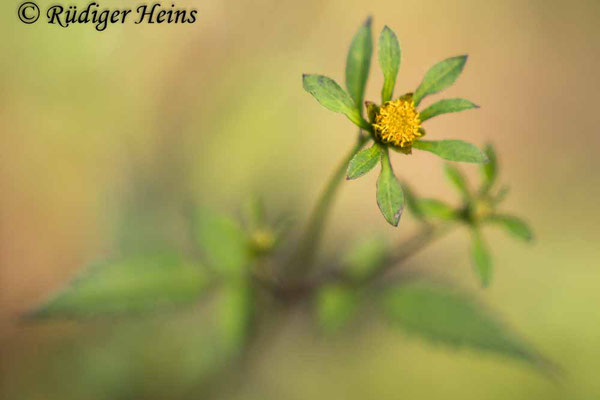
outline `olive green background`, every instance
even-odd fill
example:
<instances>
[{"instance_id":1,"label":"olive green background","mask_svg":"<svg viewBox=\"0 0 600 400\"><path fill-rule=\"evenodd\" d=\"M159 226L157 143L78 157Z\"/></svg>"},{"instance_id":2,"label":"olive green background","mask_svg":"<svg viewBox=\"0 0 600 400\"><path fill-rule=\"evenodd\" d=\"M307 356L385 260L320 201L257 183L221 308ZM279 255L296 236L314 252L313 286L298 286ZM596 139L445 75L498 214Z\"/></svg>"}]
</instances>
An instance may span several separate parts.
<instances>
[{"instance_id":1,"label":"olive green background","mask_svg":"<svg viewBox=\"0 0 600 400\"><path fill-rule=\"evenodd\" d=\"M600 398L600 294L599 131L600 2L596 1L371 0L367 2L331 1L224 0L178 1L177 6L198 8L198 22L192 25L124 25L97 32L89 25L64 29L41 22L25 26L16 18L16 0L1 5L0 182L0 397L14 399L135 399L204 398L202 382L206 341L202 338L205 310L200 306L139 320L128 318L74 322L22 323L17 317L63 285L84 263L117 252L120 245L144 246L134 240L118 241L124 227L139 226L152 241L159 227L171 241L181 234L180 202L191 199L233 213L246 193L263 192L274 210L299 210L299 225L331 170L354 141L355 130L347 119L324 110L301 87L301 73L322 73L342 82L346 51L354 32L368 15L373 15L376 35L386 23L396 32L404 52L395 94L413 91L430 65L451 55L470 54L463 76L442 97L465 97L483 106L478 110L439 117L427 123L429 139L460 138L480 145L493 141L499 153L502 180L512 187L505 209L525 217L535 229L537 242L529 247L493 230L485 233L493 248L496 270L491 288L479 290L469 264L466 232L457 232L411 260L407 268L428 272L473 291L508 323L564 369L561 377L553 382L524 364L489 355L434 346L391 330L371 317L358 318L341 337L322 338L301 314L292 316L275 338L264 343L241 378L231 377L221 398L234 399L589 399ZM408 237L415 224L405 216L398 229L388 227L375 206L374 173L363 179L344 184L328 229L325 250L332 254L362 235L382 233L392 241ZM394 155L394 170L421 194L458 200L443 180L441 160L421 152L410 157ZM366 98L378 99L383 76L374 62ZM102 6L133 7L137 2L101 1ZM465 167L475 179L477 167ZM40 0L42 10L51 3Z\"/></svg>"}]
</instances>

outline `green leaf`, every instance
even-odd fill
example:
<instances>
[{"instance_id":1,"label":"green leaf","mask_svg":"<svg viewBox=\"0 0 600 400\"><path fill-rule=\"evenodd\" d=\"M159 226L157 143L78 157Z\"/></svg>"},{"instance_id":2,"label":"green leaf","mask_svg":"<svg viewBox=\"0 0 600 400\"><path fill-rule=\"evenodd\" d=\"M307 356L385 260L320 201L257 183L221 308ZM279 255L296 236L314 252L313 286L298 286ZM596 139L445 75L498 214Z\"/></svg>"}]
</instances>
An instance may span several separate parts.
<instances>
[{"instance_id":1,"label":"green leaf","mask_svg":"<svg viewBox=\"0 0 600 400\"><path fill-rule=\"evenodd\" d=\"M385 218L391 225L396 226L398 225L403 209L404 201L402 189L393 172L390 162L387 150L382 151L381 164L381 172L377 182L377 203L381 212Z\"/></svg>"},{"instance_id":2,"label":"green leaf","mask_svg":"<svg viewBox=\"0 0 600 400\"><path fill-rule=\"evenodd\" d=\"M435 199L428 198L418 199L417 205L421 213L424 217L429 219L450 220L455 219L457 215L456 211L452 207L445 203L439 200Z\"/></svg>"},{"instance_id":3,"label":"green leaf","mask_svg":"<svg viewBox=\"0 0 600 400\"><path fill-rule=\"evenodd\" d=\"M309 75L305 74L303 77L303 88L315 98L323 106L332 111L345 114L350 120L358 126L364 129L370 129L370 125L364 120L351 97L333 80L327 77L320 75Z\"/></svg>"},{"instance_id":4,"label":"green leaf","mask_svg":"<svg viewBox=\"0 0 600 400\"><path fill-rule=\"evenodd\" d=\"M384 293L383 304L390 321L407 332L421 337L430 341L455 347L463 347L493 352L502 355L532 362L540 361L536 351L530 347L487 310L471 298L452 289L423 283L411 283L390 289Z\"/></svg>"},{"instance_id":5,"label":"green leaf","mask_svg":"<svg viewBox=\"0 0 600 400\"><path fill-rule=\"evenodd\" d=\"M347 179L349 180L358 178L369 172L379 161L381 157L381 147L375 142L372 147L358 151L349 163L347 173Z\"/></svg>"},{"instance_id":6,"label":"green leaf","mask_svg":"<svg viewBox=\"0 0 600 400\"><path fill-rule=\"evenodd\" d=\"M248 239L237 223L232 219L226 216L215 213L207 209L199 209L194 216L194 224L193 228L196 241L199 247L203 252L210 267L219 273L229 276L239 275L244 273L250 256L250 247Z\"/></svg>"},{"instance_id":7,"label":"green leaf","mask_svg":"<svg viewBox=\"0 0 600 400\"><path fill-rule=\"evenodd\" d=\"M370 236L360 241L343 257L342 262L346 275L355 281L359 281L365 279L378 270L383 266L388 255L389 247L387 243L383 238Z\"/></svg>"},{"instance_id":8,"label":"green leaf","mask_svg":"<svg viewBox=\"0 0 600 400\"><path fill-rule=\"evenodd\" d=\"M335 332L340 330L351 318L357 306L357 296L356 291L351 288L340 285L323 287L317 294L316 302L317 312L317 318L322 329L327 332Z\"/></svg>"},{"instance_id":9,"label":"green leaf","mask_svg":"<svg viewBox=\"0 0 600 400\"><path fill-rule=\"evenodd\" d=\"M459 98L452 99L447 99L441 100L435 103L428 107L420 113L420 118L421 122L425 121L436 116L447 113L453 113L475 108L479 108L479 106L473 103L468 100Z\"/></svg>"},{"instance_id":10,"label":"green leaf","mask_svg":"<svg viewBox=\"0 0 600 400\"><path fill-rule=\"evenodd\" d=\"M510 191L510 187L505 185L501 187L495 195L492 195L492 200L494 204L495 205L499 204L505 200L508 195Z\"/></svg>"},{"instance_id":11,"label":"green leaf","mask_svg":"<svg viewBox=\"0 0 600 400\"><path fill-rule=\"evenodd\" d=\"M516 237L525 241L533 241L533 233L531 229L526 222L519 218L514 216L506 215L494 215L485 220L490 222L495 223L503 227L511 234Z\"/></svg>"},{"instance_id":12,"label":"green leaf","mask_svg":"<svg viewBox=\"0 0 600 400\"><path fill-rule=\"evenodd\" d=\"M240 351L246 343L251 331L254 312L254 293L248 282L244 280L233 280L225 283L218 294L215 318L216 316L216 336L222 350L234 353Z\"/></svg>"},{"instance_id":13,"label":"green leaf","mask_svg":"<svg viewBox=\"0 0 600 400\"><path fill-rule=\"evenodd\" d=\"M413 143L413 148L430 152L437 155L442 158L451 161L478 163L483 163L487 162L487 158L484 153L475 146L469 143L459 140L450 140L432 141L418 140Z\"/></svg>"},{"instance_id":14,"label":"green leaf","mask_svg":"<svg viewBox=\"0 0 600 400\"><path fill-rule=\"evenodd\" d=\"M456 166L449 163L445 163L444 168L445 175L448 179L459 192L465 201L470 198L470 195L468 185L466 178L462 173Z\"/></svg>"},{"instance_id":15,"label":"green leaf","mask_svg":"<svg viewBox=\"0 0 600 400\"><path fill-rule=\"evenodd\" d=\"M473 228L472 234L471 257L475 271L479 278L483 287L488 287L491 281L492 275L492 263L489 251L479 231Z\"/></svg>"},{"instance_id":16,"label":"green leaf","mask_svg":"<svg viewBox=\"0 0 600 400\"><path fill-rule=\"evenodd\" d=\"M371 26L371 18L368 18L358 31L354 37L348 52L346 64L346 86L350 95L354 100L356 108L361 111L365 88L369 73L373 45L372 41Z\"/></svg>"},{"instance_id":17,"label":"green leaf","mask_svg":"<svg viewBox=\"0 0 600 400\"><path fill-rule=\"evenodd\" d=\"M184 304L196 301L205 291L209 282L207 271L199 265L186 262L177 255L170 253L156 253L158 254L134 256L112 261L106 261L93 265L85 270L82 274L38 309L31 314L32 317L92 317L97 315L131 313L155 310L164 306Z\"/></svg>"},{"instance_id":18,"label":"green leaf","mask_svg":"<svg viewBox=\"0 0 600 400\"><path fill-rule=\"evenodd\" d=\"M485 147L484 151L489 161L489 162L481 166L482 173L484 182L483 185L483 191L486 192L491 188L497 179L498 171L497 159L494 147L490 143Z\"/></svg>"},{"instance_id":19,"label":"green leaf","mask_svg":"<svg viewBox=\"0 0 600 400\"><path fill-rule=\"evenodd\" d=\"M382 104L390 100L391 100L396 81L397 76L401 61L401 49L397 38L394 32L389 27L385 26L380 35L378 43L379 45L378 60L384 76L384 84L382 90Z\"/></svg>"},{"instance_id":20,"label":"green leaf","mask_svg":"<svg viewBox=\"0 0 600 400\"><path fill-rule=\"evenodd\" d=\"M460 56L452 57L438 63L429 69L416 91L413 99L416 105L418 106L423 98L429 95L436 93L445 89L452 85L456 80L462 71L467 60L467 55L462 55Z\"/></svg>"}]
</instances>

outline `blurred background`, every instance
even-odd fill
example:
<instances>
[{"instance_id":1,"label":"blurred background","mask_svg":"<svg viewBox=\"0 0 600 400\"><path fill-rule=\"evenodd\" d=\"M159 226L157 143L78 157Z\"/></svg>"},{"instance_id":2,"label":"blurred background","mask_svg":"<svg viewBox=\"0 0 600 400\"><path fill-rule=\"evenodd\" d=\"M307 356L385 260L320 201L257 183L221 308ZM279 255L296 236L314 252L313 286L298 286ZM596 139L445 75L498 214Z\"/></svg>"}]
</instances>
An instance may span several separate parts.
<instances>
[{"instance_id":1,"label":"blurred background","mask_svg":"<svg viewBox=\"0 0 600 400\"><path fill-rule=\"evenodd\" d=\"M177 241L183 227L181 205L191 200L234 214L245 194L261 192L275 211L294 210L301 225L327 176L354 142L355 130L347 119L322 109L301 87L301 73L322 73L342 82L345 59L350 40L367 15L373 15L376 36L386 23L397 33L403 52L396 94L415 90L427 68L446 57L467 53L470 57L462 77L440 97L463 97L483 106L478 110L440 117L428 123L430 139L460 138L476 144L495 143L501 164L501 180L512 186L506 209L526 218L537 232L534 246L526 246L490 229L486 234L493 247L496 270L492 287L480 290L469 265L467 233L459 231L410 260L410 268L425 270L473 291L508 323L565 370L556 383L522 363L485 354L437 347L386 329L381 323L369 320L332 340L319 336L304 318L291 318L273 342L265 343L242 378L237 378L216 396L229 399L385 398L418 399L600 399L600 267L599 157L600 55L600 3L596 0L559 1L385 0L358 2L335 0L278 1L178 0L177 6L198 8L198 22L192 25L124 25L97 32L89 24L65 29L43 23L24 25L16 18L17 1L2 2L0 142L0 397L10 399L135 399L202 398L212 361L203 326L206 309L195 307L139 319L125 318L62 322L22 323L18 318L68 282L83 265L126 248L150 246L153 241ZM395 241L408 236L415 224L406 217L397 229L390 228L379 214L374 198L375 173L343 185L327 234L325 251L333 254L360 235L380 233ZM442 161L421 151L411 157L393 156L394 169L420 194L458 200L443 178ZM366 98L378 99L383 76L374 61ZM134 7L130 0L104 0L101 6ZM470 176L476 177L476 167L464 167ZM51 2L40 0L42 10Z\"/></svg>"}]
</instances>

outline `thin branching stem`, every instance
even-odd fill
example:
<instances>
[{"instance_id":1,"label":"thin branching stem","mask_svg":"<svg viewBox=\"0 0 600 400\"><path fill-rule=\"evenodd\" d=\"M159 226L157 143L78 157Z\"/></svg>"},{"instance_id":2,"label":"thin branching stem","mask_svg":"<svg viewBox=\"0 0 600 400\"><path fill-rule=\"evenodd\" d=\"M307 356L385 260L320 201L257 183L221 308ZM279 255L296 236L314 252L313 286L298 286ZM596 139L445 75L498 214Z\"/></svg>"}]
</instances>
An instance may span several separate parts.
<instances>
[{"instance_id":1,"label":"thin branching stem","mask_svg":"<svg viewBox=\"0 0 600 400\"><path fill-rule=\"evenodd\" d=\"M407 260L412 257L431 244L442 237L451 232L456 225L452 223L447 223L440 225L435 225L425 224L416 234L405 241L399 246L397 251L391 254L383 267L367 278L367 283L374 283L384 279L398 268Z\"/></svg>"},{"instance_id":2,"label":"thin branching stem","mask_svg":"<svg viewBox=\"0 0 600 400\"><path fill-rule=\"evenodd\" d=\"M344 158L330 178L324 190L321 194L316 205L309 219L307 227L299 245L293 264L295 269L299 272L305 273L309 272L314 262L314 260L331 208L339 187L345 176L348 164L353 156L367 143L369 137L359 132L358 138L355 145Z\"/></svg>"},{"instance_id":3,"label":"thin branching stem","mask_svg":"<svg viewBox=\"0 0 600 400\"><path fill-rule=\"evenodd\" d=\"M262 280L261 284L270 290L273 294L282 299L296 301L309 297L320 288L326 285L341 282L359 287L365 287L371 285L376 285L384 282L395 272L402 267L405 261L417 254L428 246L452 231L456 224L452 223L446 223L438 225L424 224L422 228L412 236L398 246L396 251L390 254L383 266L359 281L352 281L344 272L340 265L323 270L314 276L288 281L280 281Z\"/></svg>"}]
</instances>

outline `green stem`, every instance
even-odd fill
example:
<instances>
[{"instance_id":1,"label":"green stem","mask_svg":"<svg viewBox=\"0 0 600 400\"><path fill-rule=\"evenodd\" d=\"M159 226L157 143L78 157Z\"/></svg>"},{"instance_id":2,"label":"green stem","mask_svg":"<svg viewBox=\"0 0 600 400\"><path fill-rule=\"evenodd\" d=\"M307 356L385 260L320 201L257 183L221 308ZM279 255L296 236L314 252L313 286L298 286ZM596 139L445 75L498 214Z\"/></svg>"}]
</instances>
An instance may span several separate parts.
<instances>
[{"instance_id":1,"label":"green stem","mask_svg":"<svg viewBox=\"0 0 600 400\"><path fill-rule=\"evenodd\" d=\"M372 282L380 280L386 280L387 275L398 266L402 265L402 263L422 250L429 245L448 234L455 228L455 224L444 224L446 225L436 226L427 225L415 235L407 240L398 247L397 251L390 256L384 267L377 271L366 279L367 282Z\"/></svg>"},{"instance_id":2,"label":"green stem","mask_svg":"<svg viewBox=\"0 0 600 400\"><path fill-rule=\"evenodd\" d=\"M318 246L321 239L327 218L339 187L346 173L348 164L354 155L367 143L369 136L365 136L360 131L357 142L339 165L325 187L318 200L317 204L310 217L308 224L297 251L293 268L302 271L307 272L311 269Z\"/></svg>"}]
</instances>

